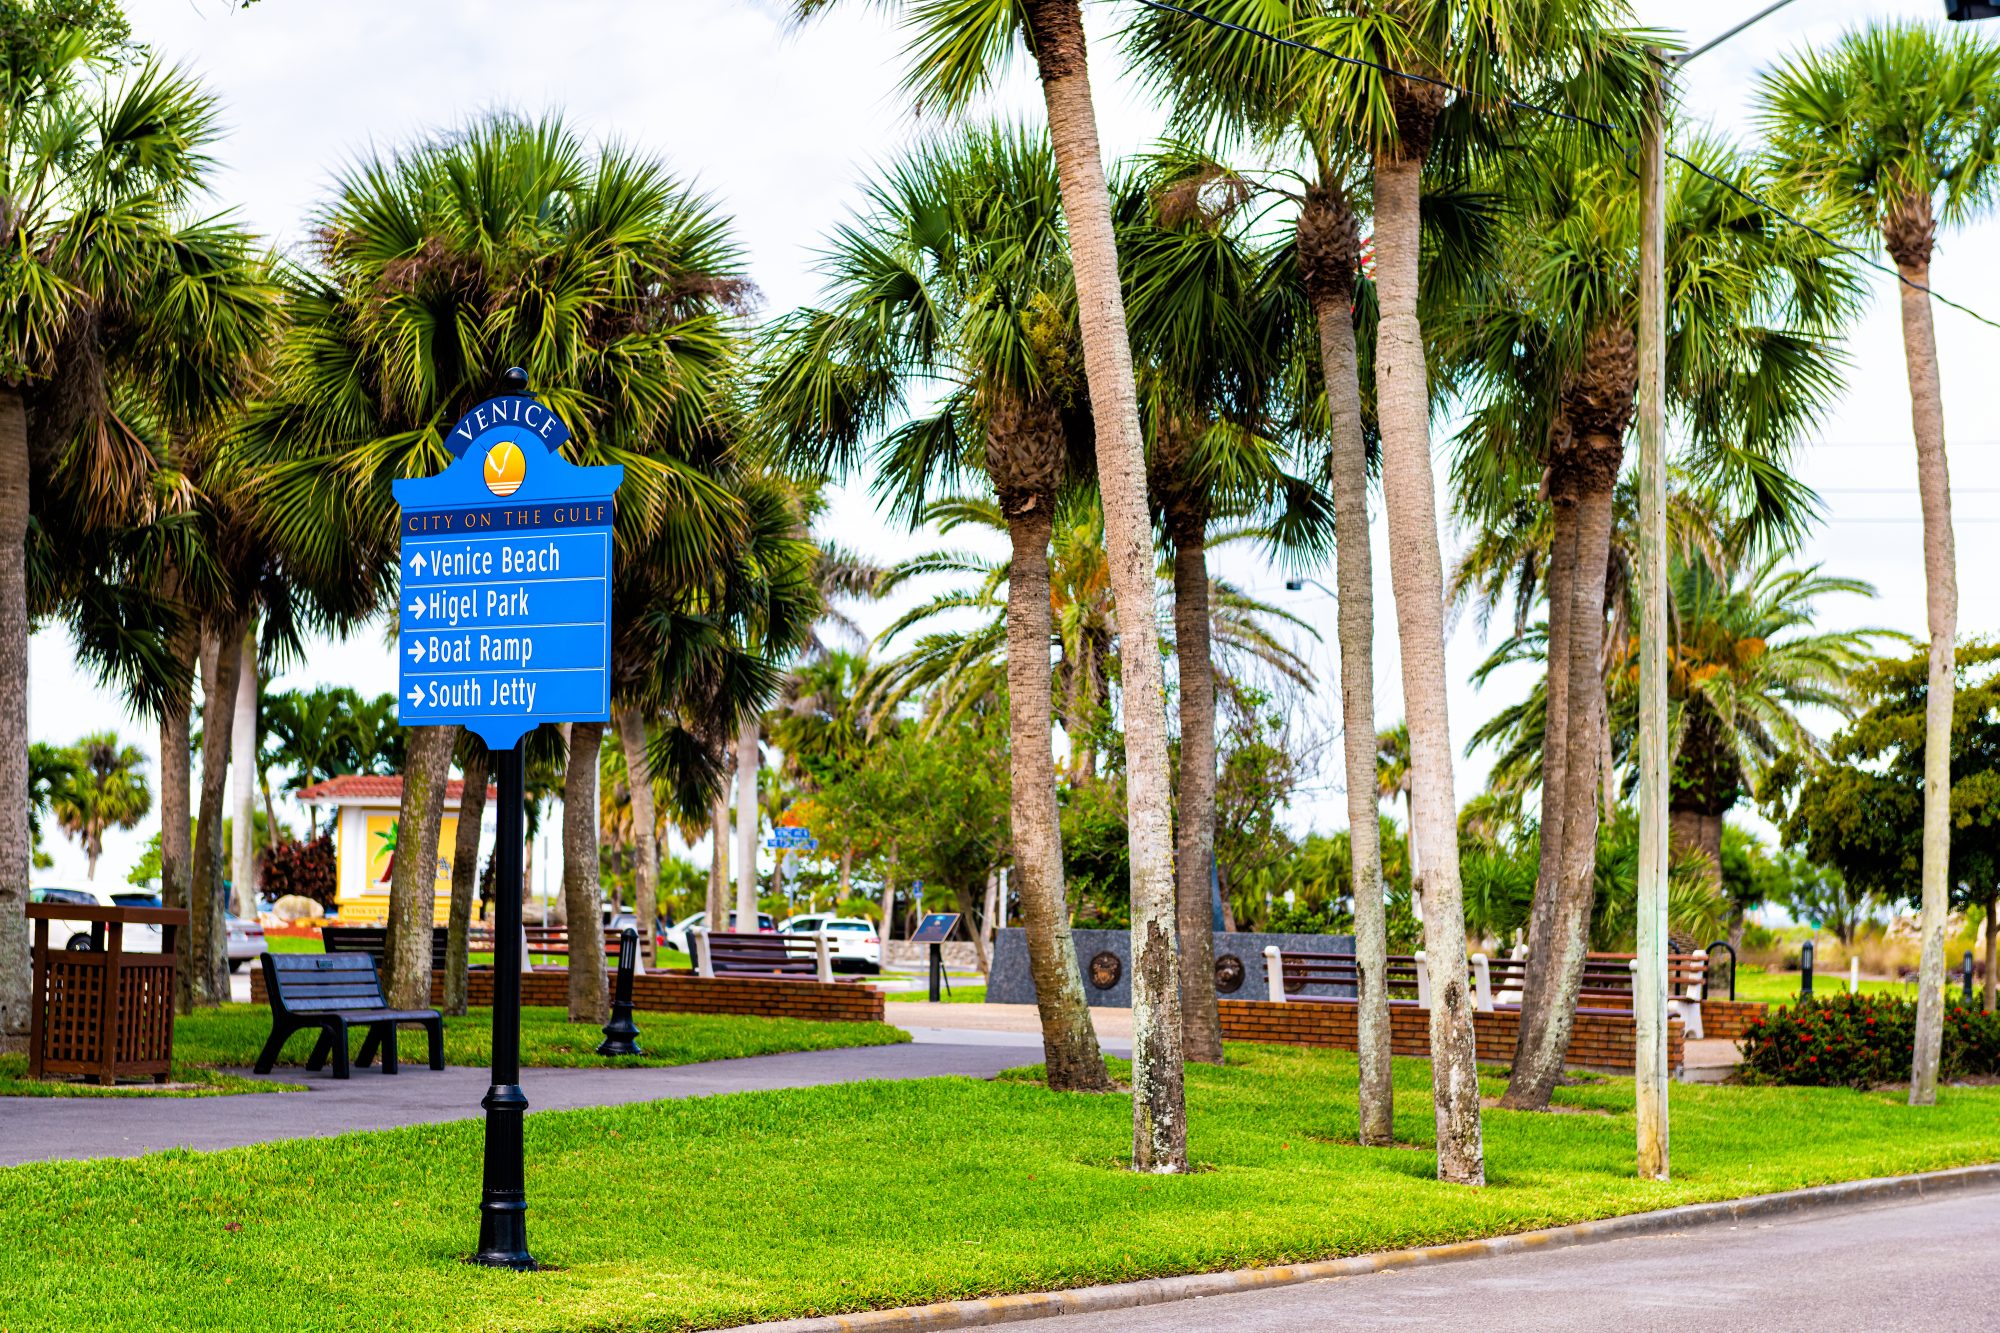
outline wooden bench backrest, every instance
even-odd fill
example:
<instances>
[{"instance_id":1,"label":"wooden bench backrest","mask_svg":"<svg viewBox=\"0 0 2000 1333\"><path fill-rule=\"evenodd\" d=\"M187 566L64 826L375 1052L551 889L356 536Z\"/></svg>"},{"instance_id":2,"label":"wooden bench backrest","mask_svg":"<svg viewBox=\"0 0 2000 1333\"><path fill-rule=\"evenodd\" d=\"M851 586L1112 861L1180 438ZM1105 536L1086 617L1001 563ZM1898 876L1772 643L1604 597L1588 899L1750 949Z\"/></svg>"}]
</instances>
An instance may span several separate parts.
<instances>
[{"instance_id":1,"label":"wooden bench backrest","mask_svg":"<svg viewBox=\"0 0 2000 1333\"><path fill-rule=\"evenodd\" d=\"M365 954L381 962L385 957L387 942L387 928L382 926L324 926L321 932L322 946L327 954ZM448 943L448 927L434 926L432 934L432 962L434 971L445 966Z\"/></svg>"},{"instance_id":2,"label":"wooden bench backrest","mask_svg":"<svg viewBox=\"0 0 2000 1333\"><path fill-rule=\"evenodd\" d=\"M525 931L527 951L531 954L559 955L567 957L569 952L569 931L567 926L526 926ZM619 953L621 931L607 930L603 932L604 951L608 957L615 959ZM643 945L643 933L640 940Z\"/></svg>"},{"instance_id":3,"label":"wooden bench backrest","mask_svg":"<svg viewBox=\"0 0 2000 1333\"><path fill-rule=\"evenodd\" d=\"M273 1009L294 1012L332 1012L385 1008L386 1004L375 959L366 953L266 954L262 956L268 993Z\"/></svg>"},{"instance_id":4,"label":"wooden bench backrest","mask_svg":"<svg viewBox=\"0 0 2000 1333\"><path fill-rule=\"evenodd\" d=\"M709 933L707 941L711 969L716 973L735 972L817 975L817 948L812 936L734 933Z\"/></svg>"},{"instance_id":5,"label":"wooden bench backrest","mask_svg":"<svg viewBox=\"0 0 2000 1333\"><path fill-rule=\"evenodd\" d=\"M1355 986L1358 981L1358 965L1354 955L1282 950L1280 956L1284 972L1285 989L1287 993L1299 992L1308 986L1321 985ZM1392 995L1402 990L1414 995L1417 988L1417 965L1415 957L1410 955L1388 955L1386 959L1387 987Z\"/></svg>"}]
</instances>

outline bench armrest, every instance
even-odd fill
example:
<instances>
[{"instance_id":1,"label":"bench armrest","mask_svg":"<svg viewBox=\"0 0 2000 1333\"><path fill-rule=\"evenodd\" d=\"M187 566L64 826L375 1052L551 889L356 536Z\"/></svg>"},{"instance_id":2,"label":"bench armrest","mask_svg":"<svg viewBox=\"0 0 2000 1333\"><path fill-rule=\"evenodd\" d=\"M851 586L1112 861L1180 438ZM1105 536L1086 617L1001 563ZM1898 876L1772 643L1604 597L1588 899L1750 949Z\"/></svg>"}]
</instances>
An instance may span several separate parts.
<instances>
[{"instance_id":1,"label":"bench armrest","mask_svg":"<svg viewBox=\"0 0 2000 1333\"><path fill-rule=\"evenodd\" d=\"M686 933L692 948L697 976L711 978L715 975L713 969L707 927L691 927Z\"/></svg>"},{"instance_id":2,"label":"bench armrest","mask_svg":"<svg viewBox=\"0 0 2000 1333\"><path fill-rule=\"evenodd\" d=\"M1264 950L1267 981L1267 997L1269 1001L1283 1003L1286 999L1282 955L1280 949L1274 945L1267 945Z\"/></svg>"}]
</instances>

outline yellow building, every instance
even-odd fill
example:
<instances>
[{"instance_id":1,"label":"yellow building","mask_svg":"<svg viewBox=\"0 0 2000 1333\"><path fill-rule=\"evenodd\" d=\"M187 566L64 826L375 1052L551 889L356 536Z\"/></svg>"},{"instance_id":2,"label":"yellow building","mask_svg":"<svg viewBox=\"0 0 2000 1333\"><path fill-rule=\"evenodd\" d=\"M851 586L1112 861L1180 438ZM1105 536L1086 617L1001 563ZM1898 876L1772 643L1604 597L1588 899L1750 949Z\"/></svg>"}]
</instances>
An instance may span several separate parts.
<instances>
[{"instance_id":1,"label":"yellow building","mask_svg":"<svg viewBox=\"0 0 2000 1333\"><path fill-rule=\"evenodd\" d=\"M400 776L356 775L334 778L302 789L297 798L318 813L332 812L336 866L336 903L339 919L348 924L372 924L386 921L394 857L408 851L399 845L398 828L402 780ZM455 780L448 782L440 827L434 907L436 924L447 923L452 871L463 782ZM488 788L488 811L492 808L493 788ZM491 840L482 836L482 846Z\"/></svg>"}]
</instances>

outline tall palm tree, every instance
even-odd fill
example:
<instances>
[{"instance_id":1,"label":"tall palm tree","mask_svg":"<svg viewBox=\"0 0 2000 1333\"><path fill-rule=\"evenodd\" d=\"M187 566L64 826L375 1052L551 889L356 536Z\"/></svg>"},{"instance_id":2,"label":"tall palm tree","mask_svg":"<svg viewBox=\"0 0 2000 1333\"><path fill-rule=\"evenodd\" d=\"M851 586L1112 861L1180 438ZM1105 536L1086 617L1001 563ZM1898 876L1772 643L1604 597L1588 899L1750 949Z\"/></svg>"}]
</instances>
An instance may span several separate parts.
<instances>
[{"instance_id":1,"label":"tall palm tree","mask_svg":"<svg viewBox=\"0 0 2000 1333\"><path fill-rule=\"evenodd\" d=\"M134 746L122 743L112 731L89 734L72 747L74 768L51 792L50 806L60 828L80 843L87 859L87 878L94 879L106 829L132 829L152 809L152 791L144 775L145 755Z\"/></svg>"},{"instance_id":2,"label":"tall palm tree","mask_svg":"<svg viewBox=\"0 0 2000 1333\"><path fill-rule=\"evenodd\" d=\"M1760 81L1757 119L1782 173L1833 213L1843 233L1855 238L1878 236L1896 265L1923 521L1930 669L1927 701L1919 1018L1913 1058L1911 1105L1932 1105L1941 1046L1945 919L1949 897L1950 752L1957 603L1955 560L1937 352L1928 286L1937 226L1959 224L1990 206L2000 182L2000 44L1961 28L1948 33L1929 23L1887 22L1851 31L1823 51L1798 53Z\"/></svg>"},{"instance_id":3,"label":"tall palm tree","mask_svg":"<svg viewBox=\"0 0 2000 1333\"><path fill-rule=\"evenodd\" d=\"M135 362L172 349L157 330L174 312L147 299L174 254L183 212L202 186L214 130L213 104L188 76L161 68L130 42L122 16L109 7L39 9L11 16L7 42L0 44L0 287L11 293L0 314L0 569L0 1037L27 1032L29 978L24 913L29 864L26 697L29 594L25 550L31 518L51 502L70 509L81 528L132 527L143 521L158 460L158 433L133 428L120 395L134 387Z\"/></svg>"},{"instance_id":4,"label":"tall palm tree","mask_svg":"<svg viewBox=\"0 0 2000 1333\"><path fill-rule=\"evenodd\" d=\"M1056 799L1051 723L1049 551L1059 488L1071 471L1071 436L1083 428L1084 390L1076 366L1077 333L1058 182L1046 139L1036 133L995 124L921 145L871 189L872 214L837 231L826 265L832 278L828 307L797 312L777 329L761 400L796 469L816 475L861 469L864 456L897 515L916 522L931 491L981 469L992 484L1013 550L1004 628L1011 730L1011 793L1016 882L1022 902L1050 1085L1058 1089L1109 1088L1071 938ZM932 412L884 431L918 387L942 388L945 400Z\"/></svg>"},{"instance_id":5,"label":"tall palm tree","mask_svg":"<svg viewBox=\"0 0 2000 1333\"><path fill-rule=\"evenodd\" d=\"M591 150L561 122L497 115L350 169L318 216L313 264L285 275L294 332L277 351L273 390L245 432L268 528L296 577L315 586L332 613L355 619L379 613L396 583L397 553L391 478L433 473L449 461L441 433L494 388L503 367L523 366L536 393L572 426L572 461L624 465L615 532L621 552L665 529L686 544L685 559L727 552L744 534L742 507L716 478L735 446L709 425L723 409L733 373L732 311L746 290L724 220L656 164L617 148ZM399 823L412 854L398 858L391 894L390 992L396 1005L427 1004L436 844L456 728L412 729ZM577 968L573 1004L592 1005L590 978Z\"/></svg>"},{"instance_id":6,"label":"tall palm tree","mask_svg":"<svg viewBox=\"0 0 2000 1333\"><path fill-rule=\"evenodd\" d=\"M1211 881L1215 833L1216 699L1213 656L1208 642L1210 583L1207 558L1213 524L1271 510L1288 497L1304 501L1305 521L1278 526L1310 547L1318 534L1316 492L1283 472L1285 446L1279 439L1294 311L1281 282L1271 281L1272 258L1253 236L1252 194L1205 160L1188 161L1170 149L1131 172L1117 186L1116 212L1148 445L1150 485L1172 564L1180 728L1176 877L1183 1052L1187 1058L1219 1064L1223 1057L1221 1027L1213 980Z\"/></svg>"},{"instance_id":7,"label":"tall palm tree","mask_svg":"<svg viewBox=\"0 0 2000 1333\"><path fill-rule=\"evenodd\" d=\"M1627 566L1613 557L1625 434L1636 410L1639 209L1619 147L1545 132L1493 166L1489 189L1508 198L1492 255L1432 323L1433 342L1472 413L1458 441L1457 506L1468 527L1489 533L1474 562L1493 562L1499 531L1532 545L1548 607L1540 868L1529 936L1530 967L1508 1106L1544 1110L1560 1075L1588 946L1604 763L1606 618L1624 607L1623 590L1606 581ZM1769 511L1802 508L1783 466L1792 448L1840 389L1837 332L1853 308L1854 282L1847 266L1743 198L1768 188L1752 163L1706 135L1682 144L1700 170L1679 166L1667 178L1667 278L1671 297L1666 394L1692 445L1684 465L1699 482L1741 492L1754 524ZM1468 565L1454 583L1480 580Z\"/></svg>"},{"instance_id":8,"label":"tall palm tree","mask_svg":"<svg viewBox=\"0 0 2000 1333\"><path fill-rule=\"evenodd\" d=\"M1361 212L1365 205L1364 154L1340 120L1341 111L1301 68L1301 60L1318 59L1251 34L1297 37L1303 23L1326 10L1323 0L1222 0L1203 9L1237 28L1189 22L1186 17L1151 8L1140 11L1126 36L1139 69L1169 98L1175 127L1192 136L1252 141L1276 158L1304 164L1297 178L1294 252L1312 333L1308 355L1319 392L1306 391L1306 417L1323 417L1324 461L1335 513L1337 616L1351 871L1354 883L1373 887L1354 894L1359 1065L1358 1136L1363 1144L1386 1145L1393 1141L1393 1088L1385 966L1387 946L1374 776L1373 579L1367 515L1368 458L1357 325L1372 325L1373 286L1362 275Z\"/></svg>"},{"instance_id":9,"label":"tall palm tree","mask_svg":"<svg viewBox=\"0 0 2000 1333\"><path fill-rule=\"evenodd\" d=\"M1082 351L1120 633L1128 649L1127 711L1123 717L1132 865L1134 1058L1134 1170L1180 1172L1187 1168L1178 978L1171 794L1162 668L1158 656L1143 438L1107 179L1095 118L1080 0L1022 0L980 5L909 1L896 6L911 34L907 88L922 107L958 114L987 92L1017 49L1025 47L1035 62L1044 99L1068 239ZM792 0L802 19L825 10L834 0Z\"/></svg>"}]
</instances>

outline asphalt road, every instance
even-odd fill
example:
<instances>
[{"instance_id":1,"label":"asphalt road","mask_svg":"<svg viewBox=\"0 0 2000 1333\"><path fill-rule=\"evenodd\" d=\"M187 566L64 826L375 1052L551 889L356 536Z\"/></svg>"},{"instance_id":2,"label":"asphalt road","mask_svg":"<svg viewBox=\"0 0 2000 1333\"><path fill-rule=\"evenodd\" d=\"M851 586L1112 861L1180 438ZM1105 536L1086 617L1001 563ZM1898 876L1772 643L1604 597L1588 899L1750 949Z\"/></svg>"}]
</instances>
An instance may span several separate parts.
<instances>
[{"instance_id":1,"label":"asphalt road","mask_svg":"<svg viewBox=\"0 0 2000 1333\"><path fill-rule=\"evenodd\" d=\"M2000 1301L1991 1272L1991 1256L2000 1250L2000 1192L1985 1192L1776 1222L1701 1228L1670 1236L1634 1238L1526 1254L1515 1254L1139 1308L1034 1321L1036 1333L1297 1333L1363 1329L1535 1330L1539 1333L1718 1330L1963 1330L2000 1328Z\"/></svg>"}]
</instances>

